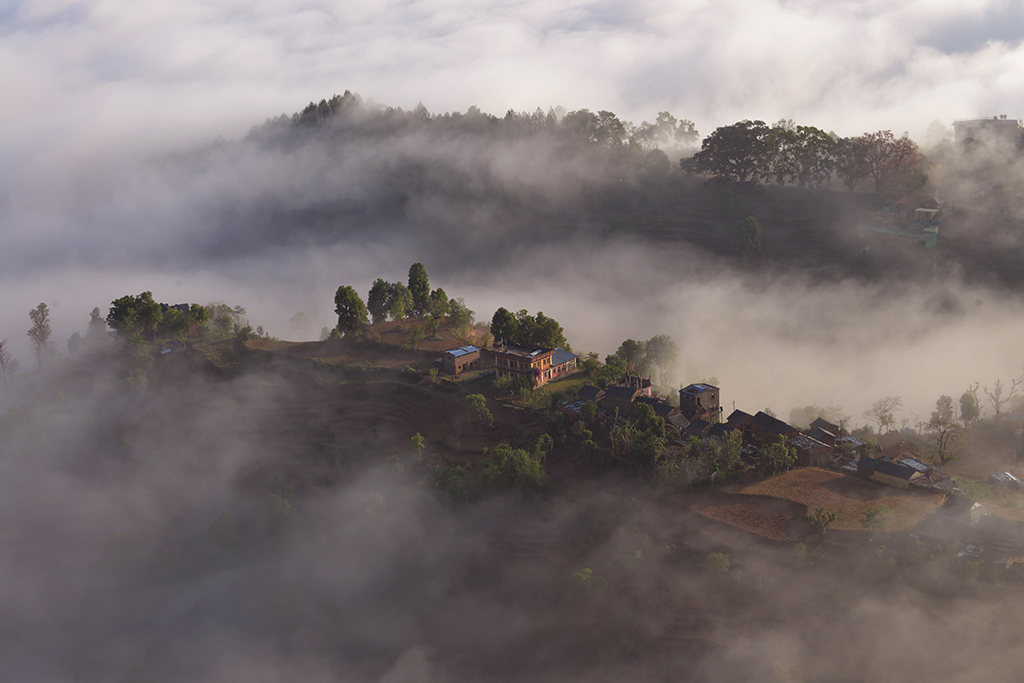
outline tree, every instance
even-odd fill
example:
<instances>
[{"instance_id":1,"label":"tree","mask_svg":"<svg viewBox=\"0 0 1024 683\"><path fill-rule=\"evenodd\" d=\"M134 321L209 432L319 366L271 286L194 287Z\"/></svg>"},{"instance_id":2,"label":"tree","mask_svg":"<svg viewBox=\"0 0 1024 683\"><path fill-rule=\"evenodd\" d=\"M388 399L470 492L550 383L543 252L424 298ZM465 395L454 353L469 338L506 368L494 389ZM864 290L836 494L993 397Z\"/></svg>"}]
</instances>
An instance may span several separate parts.
<instances>
[{"instance_id":1,"label":"tree","mask_svg":"<svg viewBox=\"0 0 1024 683\"><path fill-rule=\"evenodd\" d=\"M94 307L90 314L90 319L85 338L86 345L95 346L109 341L109 337L107 333L107 326L106 322L103 318L99 307Z\"/></svg>"},{"instance_id":2,"label":"tree","mask_svg":"<svg viewBox=\"0 0 1024 683\"><path fill-rule=\"evenodd\" d=\"M734 228L734 244L736 249L747 263L754 263L760 254L762 227L754 216L748 216L737 222Z\"/></svg>"},{"instance_id":3,"label":"tree","mask_svg":"<svg viewBox=\"0 0 1024 683\"><path fill-rule=\"evenodd\" d=\"M844 138L836 146L836 170L839 176L851 190L863 180L872 179L874 191L879 194L888 193L900 196L918 189L925 184L927 177L924 172L925 158L916 144L905 134L897 139L890 130L886 130L851 138Z\"/></svg>"},{"instance_id":4,"label":"tree","mask_svg":"<svg viewBox=\"0 0 1024 683\"><path fill-rule=\"evenodd\" d=\"M490 332L495 341L503 343L512 342L518 337L518 325L515 315L505 308L501 307L493 314L490 328Z\"/></svg>"},{"instance_id":5,"label":"tree","mask_svg":"<svg viewBox=\"0 0 1024 683\"><path fill-rule=\"evenodd\" d=\"M878 432L889 431L896 425L896 419L895 414L902 406L902 401L901 397L886 396L874 402L870 408L862 414L863 416L870 421L878 425Z\"/></svg>"},{"instance_id":6,"label":"tree","mask_svg":"<svg viewBox=\"0 0 1024 683\"><path fill-rule=\"evenodd\" d=\"M549 348L567 348L568 344L564 336L563 328L552 318L545 316L542 312L538 312L533 321L533 334L530 340L530 345Z\"/></svg>"},{"instance_id":7,"label":"tree","mask_svg":"<svg viewBox=\"0 0 1024 683\"><path fill-rule=\"evenodd\" d=\"M768 127L763 121L753 121L745 120L731 125L718 128L702 142L702 149L694 155L692 163L697 172L707 173L724 180L733 180L739 183L753 182L764 174L769 150Z\"/></svg>"},{"instance_id":8,"label":"tree","mask_svg":"<svg viewBox=\"0 0 1024 683\"><path fill-rule=\"evenodd\" d=\"M402 320L413 313L414 306L414 302L412 294L408 288L400 282L391 283L389 287L388 310L392 320Z\"/></svg>"},{"instance_id":9,"label":"tree","mask_svg":"<svg viewBox=\"0 0 1024 683\"><path fill-rule=\"evenodd\" d=\"M74 332L68 340L67 343L67 348L69 355L73 355L80 351L84 343L84 342L81 336L78 332Z\"/></svg>"},{"instance_id":10,"label":"tree","mask_svg":"<svg viewBox=\"0 0 1024 683\"><path fill-rule=\"evenodd\" d=\"M631 365L639 371L646 365L646 343L643 341L638 341L631 339L627 339L621 343L614 355L629 365Z\"/></svg>"},{"instance_id":11,"label":"tree","mask_svg":"<svg viewBox=\"0 0 1024 683\"><path fill-rule=\"evenodd\" d=\"M512 448L508 443L499 445L489 452L485 451L488 456L481 466L482 475L490 488L498 490L535 490L543 486L547 477L542 453L530 453L523 449Z\"/></svg>"},{"instance_id":12,"label":"tree","mask_svg":"<svg viewBox=\"0 0 1024 683\"><path fill-rule=\"evenodd\" d=\"M52 330L49 321L49 309L45 303L41 303L28 313L33 325L27 333L36 356L39 367L42 367L44 359L54 351L53 344L50 340Z\"/></svg>"},{"instance_id":13,"label":"tree","mask_svg":"<svg viewBox=\"0 0 1024 683\"><path fill-rule=\"evenodd\" d=\"M384 280L379 278L374 281L368 294L366 305L369 313L372 318L372 324L376 325L385 322L388 314L390 294L390 284Z\"/></svg>"},{"instance_id":14,"label":"tree","mask_svg":"<svg viewBox=\"0 0 1024 683\"><path fill-rule=\"evenodd\" d=\"M352 333L364 328L368 323L368 317L365 305L353 287L345 285L338 288L335 298L335 312L338 316L338 324L337 329L344 334Z\"/></svg>"},{"instance_id":15,"label":"tree","mask_svg":"<svg viewBox=\"0 0 1024 683\"><path fill-rule=\"evenodd\" d=\"M958 448L961 433L960 428L955 419L953 399L947 395L943 395L936 401L936 407L931 416L926 428L933 443L935 451L941 465L945 465L947 461L955 455Z\"/></svg>"},{"instance_id":16,"label":"tree","mask_svg":"<svg viewBox=\"0 0 1024 683\"><path fill-rule=\"evenodd\" d=\"M890 507L881 503L872 503L865 510L862 517L861 523L864 528L872 530L881 530L887 528L892 524L893 518L893 514Z\"/></svg>"},{"instance_id":17,"label":"tree","mask_svg":"<svg viewBox=\"0 0 1024 683\"><path fill-rule=\"evenodd\" d=\"M792 447L788 446L784 438L780 437L778 441L761 447L758 451L761 473L767 475L772 475L788 471L796 461L796 452Z\"/></svg>"},{"instance_id":18,"label":"tree","mask_svg":"<svg viewBox=\"0 0 1024 683\"><path fill-rule=\"evenodd\" d=\"M124 339L120 354L122 379L128 389L140 389L148 386L148 372L152 366L154 358L151 352L149 343L136 331Z\"/></svg>"},{"instance_id":19,"label":"tree","mask_svg":"<svg viewBox=\"0 0 1024 683\"><path fill-rule=\"evenodd\" d=\"M481 422L486 422L489 426L493 426L493 418L491 413L487 407L486 398L481 394L471 394L466 396L465 401L466 406L470 409Z\"/></svg>"},{"instance_id":20,"label":"tree","mask_svg":"<svg viewBox=\"0 0 1024 683\"><path fill-rule=\"evenodd\" d=\"M969 391L965 391L960 398L959 404L960 408L960 419L965 426L969 426L980 417L980 410L975 396Z\"/></svg>"},{"instance_id":21,"label":"tree","mask_svg":"<svg viewBox=\"0 0 1024 683\"><path fill-rule=\"evenodd\" d=\"M995 412L995 419L1000 418L1002 408L1018 391L1024 382L1024 374L1019 378L1011 379L1011 385L1008 392L1004 394L1005 388L1001 380L996 378L991 392L987 386L983 387L984 392L992 404Z\"/></svg>"},{"instance_id":22,"label":"tree","mask_svg":"<svg viewBox=\"0 0 1024 683\"><path fill-rule=\"evenodd\" d=\"M427 313L437 320L445 317L449 314L449 299L445 291L441 288L437 288L431 292L427 306Z\"/></svg>"},{"instance_id":23,"label":"tree","mask_svg":"<svg viewBox=\"0 0 1024 683\"><path fill-rule=\"evenodd\" d=\"M425 266L421 263L415 263L409 268L408 279L408 289L411 294L413 303L411 312L417 316L422 316L426 314L428 309L428 301L431 293L428 276Z\"/></svg>"},{"instance_id":24,"label":"tree","mask_svg":"<svg viewBox=\"0 0 1024 683\"><path fill-rule=\"evenodd\" d=\"M154 301L151 292L146 291L136 296L128 295L112 301L106 320L107 325L111 328L119 339L124 339L136 333L151 340L155 339L157 329L162 321L163 315L160 304Z\"/></svg>"},{"instance_id":25,"label":"tree","mask_svg":"<svg viewBox=\"0 0 1024 683\"><path fill-rule=\"evenodd\" d=\"M731 563L729 555L724 553L711 553L706 556L705 564L708 570L715 575L722 575L728 572L731 567Z\"/></svg>"},{"instance_id":26,"label":"tree","mask_svg":"<svg viewBox=\"0 0 1024 683\"><path fill-rule=\"evenodd\" d=\"M771 128L767 136L768 160L766 175L778 183L794 183L802 187L819 188L827 186L830 182L835 165L834 151L836 144L835 138L819 128L807 126L793 126L791 121L781 121Z\"/></svg>"},{"instance_id":27,"label":"tree","mask_svg":"<svg viewBox=\"0 0 1024 683\"><path fill-rule=\"evenodd\" d=\"M310 319L304 312L300 311L291 317L289 321L292 330L298 333L304 338L307 336L312 328L312 322Z\"/></svg>"},{"instance_id":28,"label":"tree","mask_svg":"<svg viewBox=\"0 0 1024 683\"><path fill-rule=\"evenodd\" d=\"M820 506L815 508L813 512L808 514L808 518L812 525L816 527L824 534L829 526L836 521L838 515L834 510L828 509Z\"/></svg>"},{"instance_id":29,"label":"tree","mask_svg":"<svg viewBox=\"0 0 1024 683\"><path fill-rule=\"evenodd\" d=\"M663 335L656 335L647 341L645 345L645 355L648 362L658 367L659 371L659 378L663 384L665 380L665 369L672 367L675 363L679 354L679 348L675 341L669 336Z\"/></svg>"},{"instance_id":30,"label":"tree","mask_svg":"<svg viewBox=\"0 0 1024 683\"><path fill-rule=\"evenodd\" d=\"M195 333L201 328L206 326L210 319L210 308L195 303L191 303L185 315L186 326L188 333Z\"/></svg>"},{"instance_id":31,"label":"tree","mask_svg":"<svg viewBox=\"0 0 1024 683\"><path fill-rule=\"evenodd\" d=\"M459 297L449 301L449 318L452 325L457 329L463 330L473 323L475 314L472 310L467 307L463 298Z\"/></svg>"},{"instance_id":32,"label":"tree","mask_svg":"<svg viewBox=\"0 0 1024 683\"><path fill-rule=\"evenodd\" d=\"M6 348L7 340L0 341L0 383L6 386L8 381L15 373L17 366L17 361L11 355L8 349Z\"/></svg>"},{"instance_id":33,"label":"tree","mask_svg":"<svg viewBox=\"0 0 1024 683\"><path fill-rule=\"evenodd\" d=\"M425 447L425 441L424 437L420 433L416 433L410 440L411 445L414 449L417 455L421 454Z\"/></svg>"}]
</instances>

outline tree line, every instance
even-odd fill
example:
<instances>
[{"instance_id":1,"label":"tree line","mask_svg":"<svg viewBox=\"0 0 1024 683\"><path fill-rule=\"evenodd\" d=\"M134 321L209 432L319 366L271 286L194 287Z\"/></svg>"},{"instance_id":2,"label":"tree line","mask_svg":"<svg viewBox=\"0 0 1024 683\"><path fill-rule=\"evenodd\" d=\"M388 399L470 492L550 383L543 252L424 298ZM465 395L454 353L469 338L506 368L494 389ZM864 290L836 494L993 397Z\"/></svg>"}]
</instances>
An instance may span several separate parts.
<instances>
[{"instance_id":1,"label":"tree line","mask_svg":"<svg viewBox=\"0 0 1024 683\"><path fill-rule=\"evenodd\" d=\"M680 160L681 168L685 171L708 174L719 180L750 184L759 182L796 185L811 188L825 188L837 176L850 191L867 186L877 193L903 194L920 189L927 181L927 160L917 145L905 134L897 138L889 129L843 138L813 126L796 125L792 120L782 120L771 126L762 121L744 120L716 129L702 141L701 149L692 158Z\"/></svg>"}]
</instances>

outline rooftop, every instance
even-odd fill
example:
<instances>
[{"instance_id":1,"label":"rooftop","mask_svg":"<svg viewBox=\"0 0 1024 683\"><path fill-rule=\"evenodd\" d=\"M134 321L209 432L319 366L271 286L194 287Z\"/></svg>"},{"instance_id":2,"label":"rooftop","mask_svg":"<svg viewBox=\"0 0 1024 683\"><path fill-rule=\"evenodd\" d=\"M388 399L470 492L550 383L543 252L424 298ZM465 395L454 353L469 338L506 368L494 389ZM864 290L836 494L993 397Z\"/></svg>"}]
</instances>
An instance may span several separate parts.
<instances>
[{"instance_id":1,"label":"rooftop","mask_svg":"<svg viewBox=\"0 0 1024 683\"><path fill-rule=\"evenodd\" d=\"M444 353L450 354L457 357L480 351L480 348L470 345L466 345L458 348L446 350Z\"/></svg>"},{"instance_id":2,"label":"rooftop","mask_svg":"<svg viewBox=\"0 0 1024 683\"><path fill-rule=\"evenodd\" d=\"M717 389L719 388L709 384L700 383L696 383L688 386L680 391L693 395L697 395L706 391Z\"/></svg>"},{"instance_id":3,"label":"rooftop","mask_svg":"<svg viewBox=\"0 0 1024 683\"><path fill-rule=\"evenodd\" d=\"M544 348L526 348L509 344L509 345L495 349L495 353L505 353L528 358L532 358L549 353L553 353L556 349Z\"/></svg>"},{"instance_id":4,"label":"rooftop","mask_svg":"<svg viewBox=\"0 0 1024 683\"><path fill-rule=\"evenodd\" d=\"M577 355L560 348L555 348L552 360L552 365L558 366L570 362L578 357Z\"/></svg>"}]
</instances>

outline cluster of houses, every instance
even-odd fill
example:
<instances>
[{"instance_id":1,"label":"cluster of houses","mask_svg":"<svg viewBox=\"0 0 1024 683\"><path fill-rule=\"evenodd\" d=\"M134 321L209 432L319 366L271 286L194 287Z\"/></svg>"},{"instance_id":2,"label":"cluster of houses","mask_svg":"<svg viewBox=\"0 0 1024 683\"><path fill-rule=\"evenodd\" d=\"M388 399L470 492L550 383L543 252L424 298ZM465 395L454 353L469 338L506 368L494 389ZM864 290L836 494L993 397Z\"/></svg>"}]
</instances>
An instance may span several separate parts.
<instances>
[{"instance_id":1,"label":"cluster of houses","mask_svg":"<svg viewBox=\"0 0 1024 683\"><path fill-rule=\"evenodd\" d=\"M583 385L576 400L562 405L563 410L577 415L588 402L596 403L601 419L639 418L636 405L647 404L666 421L666 427L677 435L680 442L694 436L701 439L723 436L737 431L743 436L745 460L756 461L759 447L783 440L795 450L798 466L831 468L886 486L947 494L945 504L909 532L912 537L958 546L961 558L977 558L1024 571L1024 522L988 515L985 506L959 494L951 477L932 465L906 454L885 458L868 456L868 444L845 433L841 427L820 417L803 431L762 410L753 415L736 409L724 419L720 388L705 382L691 384L679 390L678 408L654 393L651 379L629 374L617 384L603 387ZM469 345L445 351L434 365L453 377L490 366L498 379L531 375L539 386L576 371L578 356L562 349L526 348L508 345L485 350ZM1010 473L998 473L990 478L994 483L1023 487Z\"/></svg>"}]
</instances>

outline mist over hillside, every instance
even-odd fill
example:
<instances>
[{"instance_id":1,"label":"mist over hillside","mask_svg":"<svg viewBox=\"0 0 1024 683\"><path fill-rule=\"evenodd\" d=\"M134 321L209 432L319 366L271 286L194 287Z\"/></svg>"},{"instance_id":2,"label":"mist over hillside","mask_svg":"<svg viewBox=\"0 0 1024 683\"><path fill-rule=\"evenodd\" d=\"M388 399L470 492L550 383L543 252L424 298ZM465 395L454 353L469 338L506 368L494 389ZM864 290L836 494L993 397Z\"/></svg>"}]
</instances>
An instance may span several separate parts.
<instances>
[{"instance_id":1,"label":"mist over hillside","mask_svg":"<svg viewBox=\"0 0 1024 683\"><path fill-rule=\"evenodd\" d=\"M959 208L943 226L939 249L928 251L874 244L866 258L855 226L878 210L881 200L872 194L758 185L723 188L679 171L678 159L692 153L697 138L668 134L643 138L612 113L541 111L496 117L472 108L467 113L431 114L422 108L408 112L365 103L348 93L254 127L243 140L225 141L148 163L67 176L48 187L5 197L0 210L8 235L0 259L3 275L3 336L28 370L25 313L41 301L50 302L57 340L83 329L88 311L128 292L151 291L163 302L226 300L246 306L253 323L282 338L294 334L286 320L301 310L319 327L334 325L332 293L342 283L366 292L375 277L400 278L409 262L426 262L435 282L463 295L482 321L500 306L544 311L562 321L571 342L579 349L611 353L623 339L670 333L684 346L678 381L717 376L741 407L839 403L855 416L880 395L905 395L912 412L923 415L939 393L958 393L971 382L1016 375L1021 364L1012 341L1018 333L1021 238L1019 223L1020 155L988 153L984 144L961 154L947 132L937 131L927 193L938 192ZM756 269L745 266L734 248L733 225L748 214L763 224L762 258ZM975 199L970 188L995 181L997 192Z\"/></svg>"}]
</instances>

